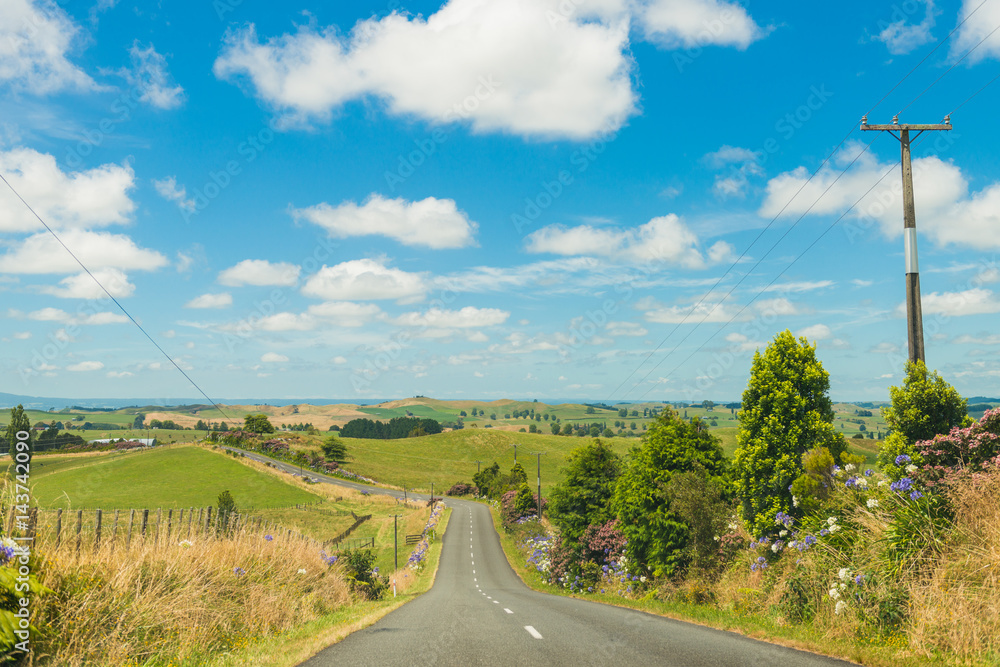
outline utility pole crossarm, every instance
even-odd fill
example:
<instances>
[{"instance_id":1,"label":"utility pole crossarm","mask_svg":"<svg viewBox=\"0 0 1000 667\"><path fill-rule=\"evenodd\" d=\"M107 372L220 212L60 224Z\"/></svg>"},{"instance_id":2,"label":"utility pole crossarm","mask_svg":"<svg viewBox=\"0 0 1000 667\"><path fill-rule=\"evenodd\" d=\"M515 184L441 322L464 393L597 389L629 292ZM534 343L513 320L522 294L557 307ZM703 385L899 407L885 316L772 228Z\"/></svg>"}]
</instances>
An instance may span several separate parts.
<instances>
[{"instance_id":1,"label":"utility pole crossarm","mask_svg":"<svg viewBox=\"0 0 1000 667\"><path fill-rule=\"evenodd\" d=\"M950 123L946 124L872 124L862 123L860 129L863 131L896 131L900 130L917 131L944 130L951 130L952 126Z\"/></svg>"}]
</instances>

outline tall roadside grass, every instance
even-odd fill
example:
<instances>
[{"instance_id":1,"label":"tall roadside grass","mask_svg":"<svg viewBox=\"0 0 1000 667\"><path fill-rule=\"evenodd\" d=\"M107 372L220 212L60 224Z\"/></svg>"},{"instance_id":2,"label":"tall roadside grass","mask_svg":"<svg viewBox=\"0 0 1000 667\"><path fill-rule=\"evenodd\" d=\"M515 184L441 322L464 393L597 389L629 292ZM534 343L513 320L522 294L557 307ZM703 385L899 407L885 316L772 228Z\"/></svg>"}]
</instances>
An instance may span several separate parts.
<instances>
[{"instance_id":1,"label":"tall roadside grass","mask_svg":"<svg viewBox=\"0 0 1000 667\"><path fill-rule=\"evenodd\" d=\"M264 535L240 532L229 536L215 537L196 536L191 540L155 545L150 541L133 541L130 547L106 545L95 551L37 545L43 559L43 582L55 592L40 599L37 620L42 635L34 645L33 665L141 665L198 664L219 653L223 653L322 616L352 600L339 566L329 567L315 546L299 540L266 539Z\"/></svg>"},{"instance_id":2,"label":"tall roadside grass","mask_svg":"<svg viewBox=\"0 0 1000 667\"><path fill-rule=\"evenodd\" d=\"M909 633L913 647L925 653L935 651L949 652L959 660L970 660L984 652L1000 658L1000 499L1000 468L989 473L969 475L950 485L948 496L955 511L954 531L929 576L911 585L911 616Z\"/></svg>"}]
</instances>

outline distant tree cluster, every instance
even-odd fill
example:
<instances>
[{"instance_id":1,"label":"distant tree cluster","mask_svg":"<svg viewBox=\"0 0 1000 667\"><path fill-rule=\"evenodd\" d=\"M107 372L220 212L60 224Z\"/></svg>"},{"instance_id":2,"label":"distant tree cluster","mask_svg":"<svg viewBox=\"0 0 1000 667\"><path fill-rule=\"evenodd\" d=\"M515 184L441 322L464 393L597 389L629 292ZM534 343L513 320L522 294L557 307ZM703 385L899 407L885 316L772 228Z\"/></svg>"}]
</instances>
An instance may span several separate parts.
<instances>
[{"instance_id":1,"label":"distant tree cluster","mask_svg":"<svg viewBox=\"0 0 1000 667\"><path fill-rule=\"evenodd\" d=\"M282 430L296 431L301 432L307 431L314 430L314 426L310 423L301 423L297 424L282 424L281 427Z\"/></svg>"},{"instance_id":2,"label":"distant tree cluster","mask_svg":"<svg viewBox=\"0 0 1000 667\"><path fill-rule=\"evenodd\" d=\"M365 418L351 420L341 428L341 436L351 438L386 439L396 439L441 433L442 429L440 423L435 420L427 418L405 417L395 417L387 422L377 421Z\"/></svg>"},{"instance_id":3,"label":"distant tree cluster","mask_svg":"<svg viewBox=\"0 0 1000 667\"><path fill-rule=\"evenodd\" d=\"M183 426L177 424L171 420L162 420L154 419L149 422L148 426L153 429L174 430L184 430ZM89 427L97 429L101 427L101 425L98 425ZM88 428L88 424L84 424L84 429ZM117 426L113 427L117 429Z\"/></svg>"}]
</instances>

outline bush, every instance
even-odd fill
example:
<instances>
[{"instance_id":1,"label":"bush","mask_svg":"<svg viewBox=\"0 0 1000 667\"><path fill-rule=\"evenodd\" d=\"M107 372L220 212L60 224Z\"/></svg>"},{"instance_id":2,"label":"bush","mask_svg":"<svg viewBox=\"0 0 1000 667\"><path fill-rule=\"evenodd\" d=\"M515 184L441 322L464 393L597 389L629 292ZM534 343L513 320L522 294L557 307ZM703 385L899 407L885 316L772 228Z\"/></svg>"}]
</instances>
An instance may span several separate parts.
<instances>
[{"instance_id":1,"label":"bush","mask_svg":"<svg viewBox=\"0 0 1000 667\"><path fill-rule=\"evenodd\" d=\"M537 505L538 499L537 495L532 493L527 485L523 484L519 489L507 491L501 498L501 504L500 511L504 528L508 530L520 520L532 517L537 517ZM543 512L546 505L543 498Z\"/></svg>"},{"instance_id":2,"label":"bush","mask_svg":"<svg viewBox=\"0 0 1000 667\"><path fill-rule=\"evenodd\" d=\"M457 496L474 495L477 491L476 487L470 484L460 482L453 485L447 492L447 496Z\"/></svg>"},{"instance_id":3,"label":"bush","mask_svg":"<svg viewBox=\"0 0 1000 667\"><path fill-rule=\"evenodd\" d=\"M352 591L367 600L379 600L383 598L389 587L388 577L379 575L378 568L374 566L376 555L371 549L356 549L343 552L342 559L346 569L345 573L349 584Z\"/></svg>"},{"instance_id":4,"label":"bush","mask_svg":"<svg viewBox=\"0 0 1000 667\"><path fill-rule=\"evenodd\" d=\"M964 470L972 472L980 472L992 465L1000 465L1000 408L987 411L978 422L967 428L954 428L946 435L939 435L932 439L918 442L915 448L917 453L921 456L924 465L919 478L931 487L951 471Z\"/></svg>"}]
</instances>

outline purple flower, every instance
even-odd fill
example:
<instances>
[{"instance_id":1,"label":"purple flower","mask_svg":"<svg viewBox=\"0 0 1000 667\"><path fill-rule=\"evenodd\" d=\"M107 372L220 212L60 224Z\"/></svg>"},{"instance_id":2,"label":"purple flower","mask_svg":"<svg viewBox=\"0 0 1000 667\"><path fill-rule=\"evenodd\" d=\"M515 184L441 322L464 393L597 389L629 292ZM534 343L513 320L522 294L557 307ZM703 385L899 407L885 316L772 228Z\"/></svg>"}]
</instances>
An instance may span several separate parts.
<instances>
[{"instance_id":1,"label":"purple flower","mask_svg":"<svg viewBox=\"0 0 1000 667\"><path fill-rule=\"evenodd\" d=\"M864 473L866 477L869 477L873 475L874 474L874 470L870 468L868 469L866 469Z\"/></svg>"},{"instance_id":2,"label":"purple flower","mask_svg":"<svg viewBox=\"0 0 1000 667\"><path fill-rule=\"evenodd\" d=\"M864 581L865 577L863 574L859 574L855 577L854 581L856 585L861 585Z\"/></svg>"},{"instance_id":3,"label":"purple flower","mask_svg":"<svg viewBox=\"0 0 1000 667\"><path fill-rule=\"evenodd\" d=\"M911 457L905 454L899 454L895 459L895 465L900 466L907 464L911 462Z\"/></svg>"},{"instance_id":4,"label":"purple flower","mask_svg":"<svg viewBox=\"0 0 1000 667\"><path fill-rule=\"evenodd\" d=\"M915 489L910 493L910 498L915 501L923 497L922 493Z\"/></svg>"},{"instance_id":5,"label":"purple flower","mask_svg":"<svg viewBox=\"0 0 1000 667\"><path fill-rule=\"evenodd\" d=\"M890 489L898 493L903 493L911 490L912 484L912 480L908 477L904 477L899 480L895 482L890 485Z\"/></svg>"},{"instance_id":6,"label":"purple flower","mask_svg":"<svg viewBox=\"0 0 1000 667\"><path fill-rule=\"evenodd\" d=\"M236 567L232 570L237 576L241 576L246 574L246 571L240 567Z\"/></svg>"},{"instance_id":7,"label":"purple flower","mask_svg":"<svg viewBox=\"0 0 1000 667\"><path fill-rule=\"evenodd\" d=\"M820 536L827 536L829 533L828 529L824 528L820 530Z\"/></svg>"},{"instance_id":8,"label":"purple flower","mask_svg":"<svg viewBox=\"0 0 1000 667\"><path fill-rule=\"evenodd\" d=\"M270 535L265 535L264 538L267 541L272 541L273 539L274 538Z\"/></svg>"}]
</instances>

